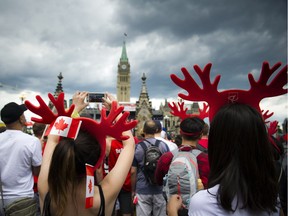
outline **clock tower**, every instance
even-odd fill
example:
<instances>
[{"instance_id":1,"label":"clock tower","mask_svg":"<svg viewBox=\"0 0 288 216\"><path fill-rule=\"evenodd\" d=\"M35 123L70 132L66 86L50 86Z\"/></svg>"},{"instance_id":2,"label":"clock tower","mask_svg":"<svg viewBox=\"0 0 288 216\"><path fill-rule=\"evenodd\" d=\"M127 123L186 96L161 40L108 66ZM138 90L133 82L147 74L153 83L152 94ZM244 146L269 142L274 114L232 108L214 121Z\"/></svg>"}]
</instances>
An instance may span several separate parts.
<instances>
[{"instance_id":1,"label":"clock tower","mask_svg":"<svg viewBox=\"0 0 288 216\"><path fill-rule=\"evenodd\" d=\"M120 102L130 102L130 64L127 56L126 47L125 41L123 41L122 52L120 60L118 64L117 84L117 100Z\"/></svg>"}]
</instances>

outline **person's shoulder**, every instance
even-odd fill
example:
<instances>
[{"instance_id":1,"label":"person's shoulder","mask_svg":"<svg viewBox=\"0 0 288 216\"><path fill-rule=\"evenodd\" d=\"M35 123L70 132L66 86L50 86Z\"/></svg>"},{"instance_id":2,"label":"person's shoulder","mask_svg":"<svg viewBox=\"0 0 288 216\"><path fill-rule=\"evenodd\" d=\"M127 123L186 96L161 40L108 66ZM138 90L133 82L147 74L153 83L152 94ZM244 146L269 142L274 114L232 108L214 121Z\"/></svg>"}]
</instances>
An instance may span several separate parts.
<instances>
[{"instance_id":1,"label":"person's shoulder","mask_svg":"<svg viewBox=\"0 0 288 216\"><path fill-rule=\"evenodd\" d=\"M27 140L36 141L34 140L39 140L38 138L30 134L24 132L20 130L14 130L14 131L8 131L8 133L10 132L12 134L13 132L13 136L16 138L19 138Z\"/></svg>"},{"instance_id":2,"label":"person's shoulder","mask_svg":"<svg viewBox=\"0 0 288 216\"><path fill-rule=\"evenodd\" d=\"M198 191L197 193L193 195L190 201L189 212L194 214L188 214L191 215L202 215L200 214L195 214L198 213L206 213L206 215L211 215L208 213L215 213L216 210L217 212L218 207L216 194L217 192L218 186L215 186L212 188Z\"/></svg>"},{"instance_id":3,"label":"person's shoulder","mask_svg":"<svg viewBox=\"0 0 288 216\"><path fill-rule=\"evenodd\" d=\"M174 142L164 139L160 137L155 138L158 139L164 142L165 142L169 149L171 151L175 149L178 149L178 147Z\"/></svg>"}]
</instances>

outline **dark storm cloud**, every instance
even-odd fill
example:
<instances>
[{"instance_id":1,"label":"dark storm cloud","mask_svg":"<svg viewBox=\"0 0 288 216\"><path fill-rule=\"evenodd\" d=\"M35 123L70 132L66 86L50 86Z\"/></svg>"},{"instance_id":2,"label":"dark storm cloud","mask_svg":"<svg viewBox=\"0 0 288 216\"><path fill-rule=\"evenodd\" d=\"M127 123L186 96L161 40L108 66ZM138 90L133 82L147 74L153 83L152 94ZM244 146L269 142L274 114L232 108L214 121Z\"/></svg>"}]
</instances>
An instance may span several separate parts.
<instances>
[{"instance_id":1,"label":"dark storm cloud","mask_svg":"<svg viewBox=\"0 0 288 216\"><path fill-rule=\"evenodd\" d=\"M158 57L152 55L146 64L149 65L148 76L153 76L153 80L157 80L157 85L151 84L150 91L160 94L171 88L171 82L166 74L177 73L181 74L180 67L184 66L188 68L192 71L192 65L199 64L203 66L209 62L213 62L212 75L222 74L222 78L219 85L223 88L235 88L235 82L237 82L236 87L248 88L248 82L247 75L251 70L256 69L260 71L262 63L265 59L273 64L279 61L285 63L287 58L286 51L287 38L286 19L287 14L285 1L241 1L182 1L137 1L136 6L131 0L129 7L124 3L119 11L119 16L120 22L128 28L128 32L135 38L140 37L144 34L154 33L167 42L163 42L163 47L156 47L164 50L166 45L179 44L187 42L187 46L175 55L174 53L166 53L157 64L153 64L153 59ZM193 59L194 56L201 55L201 46L207 46L210 54L205 56L198 62ZM235 74L244 74L247 79L237 80L235 79ZM198 38L197 42L190 46L188 40L193 37ZM178 65L178 71L170 70L172 65ZM147 49L154 49L154 46L148 46ZM159 91L160 86L164 91ZM127 14L127 10L132 12Z\"/></svg>"},{"instance_id":2,"label":"dark storm cloud","mask_svg":"<svg viewBox=\"0 0 288 216\"><path fill-rule=\"evenodd\" d=\"M131 65L131 96L138 99L142 83L141 77L144 72L147 77L146 82L150 98L177 98L177 92L182 91L171 80L169 74L174 73L181 76L180 67L185 67L193 74L193 64L198 64L203 68L207 63L212 62L211 77L212 81L218 73L222 76L219 85L219 89L227 89L234 88L249 89L247 74L252 71L257 79L264 59L273 64L279 61L286 63L287 55L287 2L283 0L244 0L240 1L232 0L199 1L193 0L169 0L77 1L54 1L13 0L0 2L0 82L13 86L17 85L19 89L29 89L43 93L55 91L58 73L62 72L64 90L71 94L76 90L105 91L116 93L117 64L121 55L122 43L126 39L127 54ZM194 79L199 80L196 75ZM128 36L124 37L125 32Z\"/></svg>"}]
</instances>

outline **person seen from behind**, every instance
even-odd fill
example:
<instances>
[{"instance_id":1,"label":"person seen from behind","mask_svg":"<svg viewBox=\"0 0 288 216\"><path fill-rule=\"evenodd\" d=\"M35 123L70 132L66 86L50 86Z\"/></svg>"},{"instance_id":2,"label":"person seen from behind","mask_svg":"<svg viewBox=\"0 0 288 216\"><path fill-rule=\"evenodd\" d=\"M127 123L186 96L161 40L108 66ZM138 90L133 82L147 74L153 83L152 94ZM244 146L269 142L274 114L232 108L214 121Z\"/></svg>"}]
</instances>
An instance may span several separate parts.
<instances>
[{"instance_id":1,"label":"person seen from behind","mask_svg":"<svg viewBox=\"0 0 288 216\"><path fill-rule=\"evenodd\" d=\"M166 202L162 194L163 187L155 184L151 184L147 178L144 173L144 169L145 153L150 145L154 146L159 142L159 149L162 154L169 151L167 144L155 138L155 133L157 133L157 128L156 124L154 120L148 120L144 123L143 130L144 136L144 140L141 141L136 145L134 157L131 170L131 176L132 196L134 200L134 204L136 205L136 215L147 216L155 215L162 216L166 216ZM146 150L141 146L144 145L148 148Z\"/></svg>"},{"instance_id":2,"label":"person seen from behind","mask_svg":"<svg viewBox=\"0 0 288 216\"><path fill-rule=\"evenodd\" d=\"M189 117L185 119L180 123L180 133L182 137L182 145L177 149L173 151L177 151L190 152L196 155L197 162L197 166L199 174L199 178L200 178L205 189L207 188L208 178L210 168L209 167L208 155L206 153L202 152L196 148L198 141L202 135L204 125L204 121L197 117ZM163 185L163 180L166 174L168 173L170 165L175 158L174 157L175 153L173 152L168 152L162 155L159 160L157 165L156 174L156 180L159 185ZM187 215L188 211L187 207L180 210L178 215ZM166 198L169 200L169 197Z\"/></svg>"},{"instance_id":3,"label":"person seen from behind","mask_svg":"<svg viewBox=\"0 0 288 216\"><path fill-rule=\"evenodd\" d=\"M162 128L161 122L158 120L154 120L157 127L157 132L155 134L155 138L162 141L166 143L169 148L170 151L174 150L178 148L176 144L167 139L166 139L161 136Z\"/></svg>"},{"instance_id":4,"label":"person seen from behind","mask_svg":"<svg viewBox=\"0 0 288 216\"><path fill-rule=\"evenodd\" d=\"M276 172L272 146L269 142L268 136L265 124L260 113L253 108L247 105L234 103L223 106L214 117L210 125L208 156L209 154L210 172L208 184L208 189L197 192L191 199L189 209L189 216L200 215L211 215L224 216L228 215L243 216L250 216L254 215L261 216L279 216L280 204L278 197L278 177ZM168 206L168 215L173 216L177 215L177 209L181 207L181 197L174 195L170 200Z\"/></svg>"},{"instance_id":5,"label":"person seen from behind","mask_svg":"<svg viewBox=\"0 0 288 216\"><path fill-rule=\"evenodd\" d=\"M64 110L64 94L62 93L55 100L52 95L48 95L59 112L64 113L64 116L59 116L61 121L52 124L51 132L54 127L66 128L66 126L63 121L64 118L75 122L82 121L78 135L74 138L49 134L43 157L43 162L38 181L38 187L40 198L40 203L42 215L62 215L73 216L79 215L83 216L88 215L111 215L118 194L123 184L130 169L133 160L135 145L131 130L138 123L134 121L127 122L128 112L122 113L124 107L119 107L117 101L111 101L108 93L106 98L102 98L104 107L115 115L102 117L101 123L88 118L82 117L70 119L73 109ZM123 142L123 149L113 169L98 185L91 181L96 169L100 166L105 154L105 140L107 133L119 139L124 136L126 138ZM44 106L39 109L31 104L27 103L29 109L40 113L41 119L37 119L40 121L47 118L46 116L50 113L47 106L43 103L39 103ZM83 101L87 95L77 91ZM87 167L92 167L91 173L86 175L86 171ZM101 114L105 115L106 111ZM45 114L42 110L46 110Z\"/></svg>"},{"instance_id":6,"label":"person seen from behind","mask_svg":"<svg viewBox=\"0 0 288 216\"><path fill-rule=\"evenodd\" d=\"M39 139L23 132L23 127L24 129L26 121L24 113L27 109L24 104L19 105L14 102L10 102L3 107L1 111L1 120L6 124L6 131L0 133L0 179L1 181L3 200L1 196L0 209L0 215L4 215L3 206L7 208L9 204L26 197L32 198L34 197L33 184L34 186L33 175L38 176L42 162L41 145ZM35 214L37 210L36 200L30 207L30 211L31 215ZM27 210L29 206L26 206Z\"/></svg>"}]
</instances>

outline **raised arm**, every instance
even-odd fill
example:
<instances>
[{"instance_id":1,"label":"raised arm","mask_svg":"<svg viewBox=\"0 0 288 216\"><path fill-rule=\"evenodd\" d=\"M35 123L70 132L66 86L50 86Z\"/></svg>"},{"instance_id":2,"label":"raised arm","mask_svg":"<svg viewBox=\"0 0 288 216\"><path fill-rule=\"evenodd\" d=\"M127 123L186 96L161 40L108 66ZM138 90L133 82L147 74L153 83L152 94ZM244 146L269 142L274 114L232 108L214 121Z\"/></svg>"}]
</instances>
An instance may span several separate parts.
<instances>
[{"instance_id":1,"label":"raised arm","mask_svg":"<svg viewBox=\"0 0 288 216\"><path fill-rule=\"evenodd\" d=\"M135 144L133 136L131 130L127 130L121 135L129 137L128 139L122 141L123 145L123 149L120 154L114 167L103 180L101 183L103 190L103 191L105 195L106 205L114 205L115 199L116 201L117 196L123 185L128 173L129 172L131 167L135 149ZM107 93L105 98L103 98L103 103L104 107L108 110L112 109L111 108L112 101L116 101L116 100L113 95ZM115 119L116 122L123 117L121 112ZM110 186L113 185L113 187Z\"/></svg>"},{"instance_id":2,"label":"raised arm","mask_svg":"<svg viewBox=\"0 0 288 216\"><path fill-rule=\"evenodd\" d=\"M86 96L87 98L88 92L80 92L78 91L73 95L72 102L75 106L72 116L73 117L79 117L80 112L86 108L89 104L90 103L86 102L85 101Z\"/></svg>"},{"instance_id":3,"label":"raised arm","mask_svg":"<svg viewBox=\"0 0 288 216\"><path fill-rule=\"evenodd\" d=\"M43 209L44 200L46 195L49 190L48 183L48 177L50 166L51 160L54 150L57 145L59 141L59 136L54 135L50 135L49 134L48 139L43 156L43 158L40 173L38 179L38 188L40 199L40 203L41 213Z\"/></svg>"}]
</instances>

